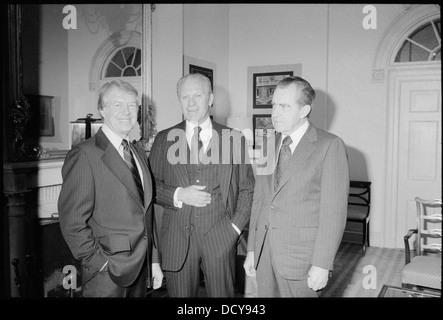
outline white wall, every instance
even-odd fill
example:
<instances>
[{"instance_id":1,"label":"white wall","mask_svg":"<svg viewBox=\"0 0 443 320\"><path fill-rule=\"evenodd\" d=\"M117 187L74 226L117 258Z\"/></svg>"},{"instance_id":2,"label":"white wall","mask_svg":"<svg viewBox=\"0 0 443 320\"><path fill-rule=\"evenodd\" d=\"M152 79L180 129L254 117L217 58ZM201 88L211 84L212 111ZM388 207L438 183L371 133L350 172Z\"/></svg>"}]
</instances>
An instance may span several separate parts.
<instances>
[{"instance_id":1,"label":"white wall","mask_svg":"<svg viewBox=\"0 0 443 320\"><path fill-rule=\"evenodd\" d=\"M351 179L371 180L373 184L373 192L371 214L371 244L375 246L383 244L383 236L384 194L386 118L385 97L385 88L383 83L372 83L372 64L378 43L392 21L407 9L407 5L376 5L377 13L377 30L365 30L362 26L364 4L283 4L279 5L263 4L230 4L229 9L230 40L229 51L229 88L232 104L240 107L234 109L236 115L246 115L247 105L247 67L302 63L302 77L308 80L317 92L318 98L315 104L312 122L318 126L340 136L345 142L348 148Z\"/></svg>"},{"instance_id":2,"label":"white wall","mask_svg":"<svg viewBox=\"0 0 443 320\"><path fill-rule=\"evenodd\" d=\"M326 79L326 39L327 33L325 22L327 5L314 5L304 4L300 5L282 4L277 5L269 4L231 4L229 15L230 34L229 61L229 85L232 104L236 106L233 110L233 115L240 116L246 116L247 104L247 94L252 94L247 91L247 66L266 66L302 63L302 76L310 80L315 89L324 88ZM320 95L314 112L315 122L319 127L323 127L325 101L324 96Z\"/></svg>"},{"instance_id":3,"label":"white wall","mask_svg":"<svg viewBox=\"0 0 443 320\"><path fill-rule=\"evenodd\" d=\"M386 194L385 175L387 125L386 94L385 83L372 82L372 64L376 54L377 46L389 26L406 8L402 5L389 5L377 4L377 30L367 30L362 27L362 9L363 5L330 5L330 20L329 35L330 39L328 71L328 94L329 98L328 119L330 130L342 137L347 144L351 178L355 180L372 180L371 235L371 244L375 246L384 246L384 222Z\"/></svg>"},{"instance_id":4,"label":"white wall","mask_svg":"<svg viewBox=\"0 0 443 320\"><path fill-rule=\"evenodd\" d=\"M156 4L156 8L152 15L152 57L153 87L152 100L155 112L157 124L157 128L159 131L176 124L182 120L181 112L176 93L176 82L182 75L183 43L183 4Z\"/></svg>"},{"instance_id":5,"label":"white wall","mask_svg":"<svg viewBox=\"0 0 443 320\"><path fill-rule=\"evenodd\" d=\"M214 71L214 108L209 111L217 122L224 124L227 117L232 113L235 106L231 105L231 95L228 87L229 81L229 5L225 4L184 4L184 55L193 59L202 60L202 67L213 65ZM189 70L183 70L187 74Z\"/></svg>"},{"instance_id":6,"label":"white wall","mask_svg":"<svg viewBox=\"0 0 443 320\"><path fill-rule=\"evenodd\" d=\"M68 112L68 95L69 91L68 84L68 34L66 30L62 28L62 5L24 5L22 13L23 20L22 33L23 88L25 94L45 95L54 97L52 101L54 110L54 136L43 136L39 138L39 143L45 148L66 149L66 142L69 138L65 125L69 121Z\"/></svg>"}]
</instances>

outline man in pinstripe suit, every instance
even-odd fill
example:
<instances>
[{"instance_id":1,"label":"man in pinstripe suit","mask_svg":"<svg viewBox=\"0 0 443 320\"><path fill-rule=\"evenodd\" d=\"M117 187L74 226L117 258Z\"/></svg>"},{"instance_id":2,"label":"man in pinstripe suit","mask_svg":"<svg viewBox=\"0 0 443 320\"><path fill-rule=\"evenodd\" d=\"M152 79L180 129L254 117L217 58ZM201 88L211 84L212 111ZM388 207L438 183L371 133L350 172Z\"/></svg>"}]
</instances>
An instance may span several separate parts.
<instances>
[{"instance_id":1,"label":"man in pinstripe suit","mask_svg":"<svg viewBox=\"0 0 443 320\"><path fill-rule=\"evenodd\" d=\"M84 297L144 297L151 273L154 281L154 289L161 286L163 275L160 267L156 236L153 229L152 178L145 152L140 147L131 144L128 149L127 141L129 133L136 122L138 105L138 93L132 85L123 81L113 81L106 84L100 89L98 107L99 112L104 120L104 125L93 137L75 146L69 151L62 169L63 183L58 203L61 231L75 258L80 259L82 266L82 292Z\"/></svg>"},{"instance_id":2,"label":"man in pinstripe suit","mask_svg":"<svg viewBox=\"0 0 443 320\"><path fill-rule=\"evenodd\" d=\"M209 111L214 98L209 79L201 74L190 74L179 80L177 86L177 93L185 120L175 126L160 132L156 137L149 157L156 184L157 196L157 203L164 207L160 237L160 250L162 258L162 268L165 272L168 293L170 297L198 297L200 266L204 275L206 289L208 297L231 297L235 296L234 287L236 245L243 230L249 221L255 179L249 162L244 137L240 132L211 121Z\"/></svg>"},{"instance_id":3,"label":"man in pinstripe suit","mask_svg":"<svg viewBox=\"0 0 443 320\"><path fill-rule=\"evenodd\" d=\"M348 162L344 143L340 138L317 128L307 120L316 93L307 81L298 77L288 77L279 82L273 96L272 121L277 132L275 153L277 166L267 174L258 168L248 239L248 252L244 265L247 275L256 276L258 297L317 297L319 291L327 284L329 272L332 271L334 259L342 237L345 225L349 184Z\"/></svg>"}]
</instances>

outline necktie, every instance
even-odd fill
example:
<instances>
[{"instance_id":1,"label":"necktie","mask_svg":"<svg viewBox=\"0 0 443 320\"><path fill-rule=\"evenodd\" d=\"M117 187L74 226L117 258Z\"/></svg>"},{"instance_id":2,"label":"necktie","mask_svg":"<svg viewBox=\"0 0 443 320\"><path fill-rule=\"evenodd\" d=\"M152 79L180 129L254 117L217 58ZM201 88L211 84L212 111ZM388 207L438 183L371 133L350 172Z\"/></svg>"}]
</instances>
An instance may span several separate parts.
<instances>
[{"instance_id":1,"label":"necktie","mask_svg":"<svg viewBox=\"0 0 443 320\"><path fill-rule=\"evenodd\" d=\"M284 138L284 139L280 150L278 162L275 174L274 185L274 189L277 189L279 185L281 179L287 166L288 161L292 155L292 153L289 145L293 142L290 136L288 136Z\"/></svg>"},{"instance_id":2,"label":"necktie","mask_svg":"<svg viewBox=\"0 0 443 320\"><path fill-rule=\"evenodd\" d=\"M141 198L142 202L144 201L144 193L142 184L140 176L137 168L136 163L131 150L128 143L126 139L123 139L122 142L124 159L126 164L129 168L131 171L136 185Z\"/></svg>"},{"instance_id":3,"label":"necktie","mask_svg":"<svg viewBox=\"0 0 443 320\"><path fill-rule=\"evenodd\" d=\"M200 150L202 149L203 145L200 135L202 129L199 125L194 128L194 133L191 139L191 154L193 161L190 163L194 164L198 164L199 162L199 158Z\"/></svg>"}]
</instances>

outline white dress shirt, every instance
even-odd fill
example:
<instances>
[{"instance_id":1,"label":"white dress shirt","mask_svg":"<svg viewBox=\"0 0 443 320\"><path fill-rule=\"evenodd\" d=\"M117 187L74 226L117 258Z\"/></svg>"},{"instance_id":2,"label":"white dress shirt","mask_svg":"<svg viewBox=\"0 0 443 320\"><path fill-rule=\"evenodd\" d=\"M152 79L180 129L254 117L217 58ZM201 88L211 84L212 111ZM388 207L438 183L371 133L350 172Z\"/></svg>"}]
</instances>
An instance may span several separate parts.
<instances>
[{"instance_id":1,"label":"white dress shirt","mask_svg":"<svg viewBox=\"0 0 443 320\"><path fill-rule=\"evenodd\" d=\"M209 117L203 122L199 126L201 127L200 138L203 144L203 148L206 153L209 144L212 137L212 123ZM199 125L186 120L186 136L189 148L191 148L191 142L194 132L195 127ZM178 191L182 189L182 187L178 187L174 193L174 206L182 209L183 202L178 201L177 196ZM236 232L240 234L241 232L235 224L231 223Z\"/></svg>"},{"instance_id":2,"label":"white dress shirt","mask_svg":"<svg viewBox=\"0 0 443 320\"><path fill-rule=\"evenodd\" d=\"M105 124L102 126L102 130L111 143L117 150L123 160L124 158L122 142L123 139L116 134ZM136 156L133 156L134 159L139 173L143 188L144 188L143 173L141 169L141 167ZM125 139L127 140L130 145L129 139L129 136L128 135Z\"/></svg>"},{"instance_id":3,"label":"white dress shirt","mask_svg":"<svg viewBox=\"0 0 443 320\"><path fill-rule=\"evenodd\" d=\"M295 149L306 132L309 126L309 121L307 121L303 124L299 128L289 135L291 137L292 141L292 142L289 146L291 150L292 155L293 154ZM288 136L288 135L282 133L282 136L278 150L280 151L281 146L284 139L284 138ZM280 153L279 151L278 154Z\"/></svg>"}]
</instances>

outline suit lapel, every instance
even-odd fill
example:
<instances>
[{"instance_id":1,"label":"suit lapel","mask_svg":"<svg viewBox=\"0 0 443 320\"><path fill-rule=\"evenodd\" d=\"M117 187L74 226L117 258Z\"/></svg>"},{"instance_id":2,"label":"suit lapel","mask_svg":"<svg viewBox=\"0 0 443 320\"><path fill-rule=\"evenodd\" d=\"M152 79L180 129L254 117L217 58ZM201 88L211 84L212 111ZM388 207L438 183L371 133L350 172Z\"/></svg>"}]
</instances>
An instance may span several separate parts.
<instances>
[{"instance_id":1,"label":"suit lapel","mask_svg":"<svg viewBox=\"0 0 443 320\"><path fill-rule=\"evenodd\" d=\"M216 122L212 122L213 130L216 130L219 140L218 144L219 158L218 156L219 164L218 163L219 168L220 186L223 199L223 203L227 203L229 187L230 186L232 167L233 161L233 157L230 140L227 136L229 135L230 129L223 130L223 127ZM230 150L231 155L230 156L230 165L223 165L223 157L222 150ZM212 136L212 140L217 137Z\"/></svg>"},{"instance_id":2,"label":"suit lapel","mask_svg":"<svg viewBox=\"0 0 443 320\"><path fill-rule=\"evenodd\" d=\"M121 182L125 186L138 202L142 205L141 199L134 181L130 170L124 162L117 150L115 149L101 129L96 133L96 146L104 151L102 158L102 160L104 163L110 170Z\"/></svg>"},{"instance_id":3,"label":"suit lapel","mask_svg":"<svg viewBox=\"0 0 443 320\"><path fill-rule=\"evenodd\" d=\"M308 129L305 134L300 141L295 150L288 163L288 167L285 173L281 179L278 187L273 194L277 194L280 190L288 181L294 174L296 170L298 170L313 152L315 148L315 144L313 142L317 140L317 131L315 127L310 123ZM274 178L273 180L271 185L273 185Z\"/></svg>"},{"instance_id":4,"label":"suit lapel","mask_svg":"<svg viewBox=\"0 0 443 320\"><path fill-rule=\"evenodd\" d=\"M143 175L144 197L144 202L145 208L148 208L150 204L152 197L152 179L151 174L149 170L149 165L147 161L147 157L143 155L144 151L139 149L135 146L134 146L133 150L136 152L133 152L137 159L140 164L140 166L142 170Z\"/></svg>"},{"instance_id":5,"label":"suit lapel","mask_svg":"<svg viewBox=\"0 0 443 320\"><path fill-rule=\"evenodd\" d=\"M173 170L178 180L178 185L184 188L190 186L188 174L186 169L186 165L181 164L179 165L172 165ZM188 155L190 154L190 150L187 142L186 135L186 121L184 121L178 125L174 128L182 130L183 134L184 135L180 135L178 140L179 146L179 152L186 149L187 154L185 159L189 159ZM168 140L166 144L167 150L163 153L167 155L167 151L170 146L176 142L170 142Z\"/></svg>"}]
</instances>

